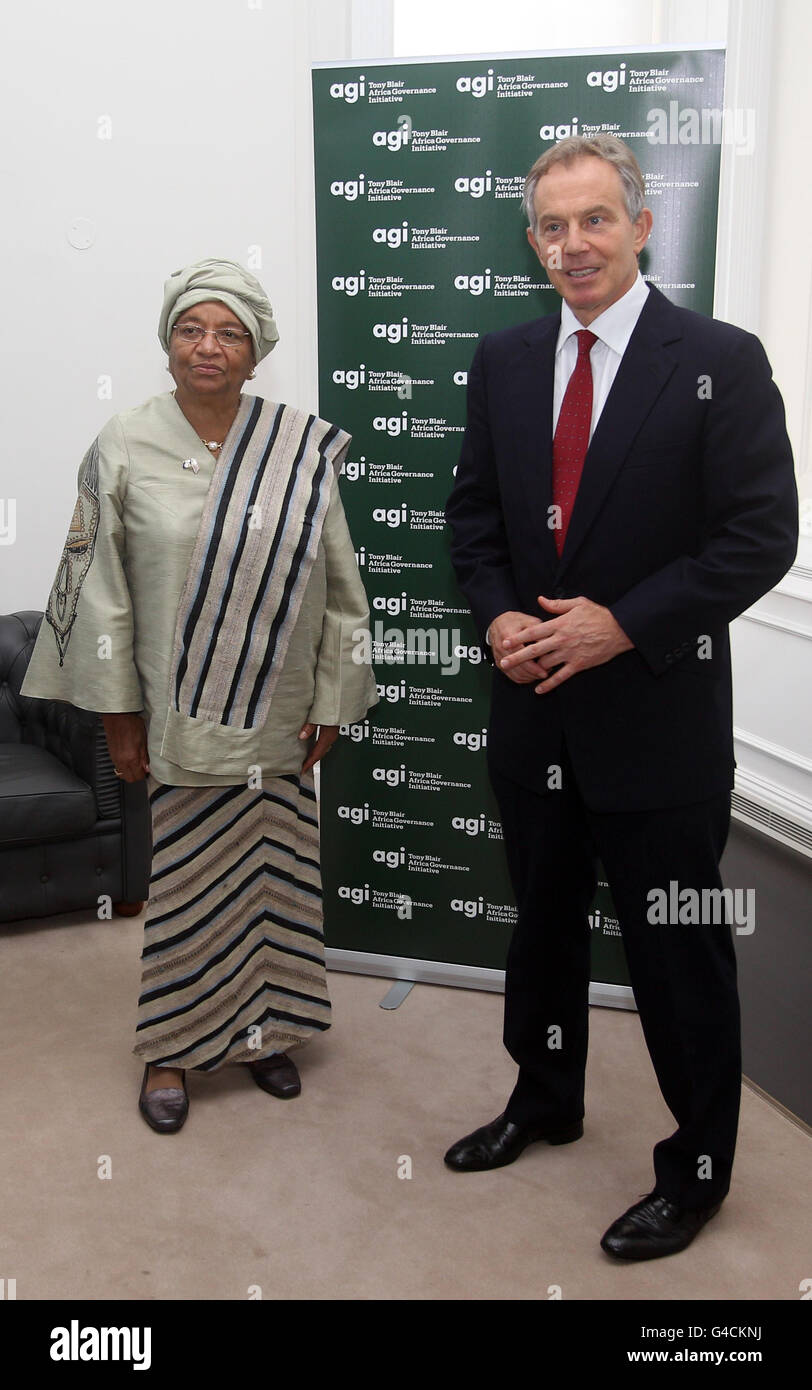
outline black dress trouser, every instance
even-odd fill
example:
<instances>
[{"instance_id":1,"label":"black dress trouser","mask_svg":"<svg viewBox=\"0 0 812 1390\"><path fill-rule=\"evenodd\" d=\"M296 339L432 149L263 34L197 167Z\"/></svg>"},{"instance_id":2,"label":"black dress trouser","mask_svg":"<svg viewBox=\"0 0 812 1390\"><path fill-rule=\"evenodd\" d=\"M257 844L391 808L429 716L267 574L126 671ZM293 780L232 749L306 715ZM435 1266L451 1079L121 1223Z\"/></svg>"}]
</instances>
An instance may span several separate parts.
<instances>
[{"instance_id":1,"label":"black dress trouser","mask_svg":"<svg viewBox=\"0 0 812 1390\"><path fill-rule=\"evenodd\" d=\"M618 916L636 1004L660 1088L679 1128L653 1148L657 1193L689 1209L720 1201L728 1191L735 1147L741 1084L740 1030L735 953L729 923L655 923L649 920L651 888L720 889L719 864L729 829L730 793L687 806L640 812L594 813L585 806L567 761L560 790L540 795L489 769L499 805L518 914L506 965L504 1043L520 1072L506 1112L510 1121L565 1124L583 1117L590 971L590 928L587 915L596 888L598 860L602 861Z\"/></svg>"}]
</instances>

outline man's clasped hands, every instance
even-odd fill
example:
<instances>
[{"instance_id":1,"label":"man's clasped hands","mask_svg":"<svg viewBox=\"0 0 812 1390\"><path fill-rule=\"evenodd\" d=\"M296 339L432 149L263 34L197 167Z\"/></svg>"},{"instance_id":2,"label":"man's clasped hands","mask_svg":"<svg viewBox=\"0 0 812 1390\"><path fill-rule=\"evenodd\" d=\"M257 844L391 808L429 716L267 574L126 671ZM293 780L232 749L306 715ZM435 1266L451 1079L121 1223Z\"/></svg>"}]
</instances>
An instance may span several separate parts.
<instances>
[{"instance_id":1,"label":"man's clasped hands","mask_svg":"<svg viewBox=\"0 0 812 1390\"><path fill-rule=\"evenodd\" d=\"M488 635L496 664L514 683L527 684L537 681L536 693L547 693L578 672L604 663L624 651L632 649L633 644L607 608L581 596L570 599L553 599L539 595L538 602L541 608L556 616L548 619L536 618L522 612L506 611L491 622Z\"/></svg>"}]
</instances>

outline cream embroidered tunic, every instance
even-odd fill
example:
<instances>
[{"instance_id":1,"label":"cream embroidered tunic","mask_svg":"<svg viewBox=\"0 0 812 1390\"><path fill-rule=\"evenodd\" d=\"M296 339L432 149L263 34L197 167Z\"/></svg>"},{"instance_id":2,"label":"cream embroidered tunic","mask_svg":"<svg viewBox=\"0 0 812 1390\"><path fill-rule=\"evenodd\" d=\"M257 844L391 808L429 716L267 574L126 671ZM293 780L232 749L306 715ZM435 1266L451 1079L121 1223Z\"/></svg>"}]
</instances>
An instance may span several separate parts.
<instances>
[{"instance_id":1,"label":"cream embroidered tunic","mask_svg":"<svg viewBox=\"0 0 812 1390\"><path fill-rule=\"evenodd\" d=\"M216 463L169 392L110 419L79 469L79 498L52 594L54 609L60 616L63 666L54 626L44 618L22 687L22 695L64 700L97 713L140 711L147 725L150 771L159 782L172 785L240 784L248 775L248 765L261 767L265 777L299 773L307 748L297 735L304 722L333 725L358 721L378 699L371 666L352 660L360 649L358 630L368 628L369 610L338 490L335 482L319 546L266 721L246 750L246 775L220 774L214 748L210 770L196 773L166 760L159 752L169 701L170 666L177 612L205 500ZM182 466L189 458L197 461L198 471Z\"/></svg>"}]
</instances>

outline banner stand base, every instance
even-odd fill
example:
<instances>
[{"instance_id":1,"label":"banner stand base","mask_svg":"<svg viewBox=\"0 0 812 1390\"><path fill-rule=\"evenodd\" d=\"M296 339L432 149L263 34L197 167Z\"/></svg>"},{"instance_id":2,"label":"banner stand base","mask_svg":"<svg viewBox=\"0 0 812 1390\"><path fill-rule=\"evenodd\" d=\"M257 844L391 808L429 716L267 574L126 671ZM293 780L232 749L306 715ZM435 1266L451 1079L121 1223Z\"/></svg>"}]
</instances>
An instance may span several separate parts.
<instances>
[{"instance_id":1,"label":"banner stand base","mask_svg":"<svg viewBox=\"0 0 812 1390\"><path fill-rule=\"evenodd\" d=\"M389 1010L398 1008L412 990L415 981L408 981L400 978L389 990L383 999L379 1002L379 1007Z\"/></svg>"},{"instance_id":2,"label":"banner stand base","mask_svg":"<svg viewBox=\"0 0 812 1390\"><path fill-rule=\"evenodd\" d=\"M481 967L399 957L339 949L327 948L325 952L327 969L394 979L404 983L426 983L504 993L504 971ZM591 982L589 990L589 1005L635 1010L634 996L630 986L598 982ZM381 1003L381 1007L394 1008L407 996L404 992L395 1004L387 1002L394 991L394 987Z\"/></svg>"}]
</instances>

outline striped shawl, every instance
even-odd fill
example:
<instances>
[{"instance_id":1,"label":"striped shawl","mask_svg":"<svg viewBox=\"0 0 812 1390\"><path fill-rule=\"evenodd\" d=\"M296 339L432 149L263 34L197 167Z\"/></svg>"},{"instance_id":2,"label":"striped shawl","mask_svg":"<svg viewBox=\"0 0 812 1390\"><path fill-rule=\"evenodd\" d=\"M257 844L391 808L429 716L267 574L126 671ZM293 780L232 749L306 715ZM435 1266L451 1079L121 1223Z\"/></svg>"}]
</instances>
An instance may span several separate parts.
<instances>
[{"instance_id":1,"label":"striped shawl","mask_svg":"<svg viewBox=\"0 0 812 1390\"><path fill-rule=\"evenodd\" d=\"M245 772L250 760L244 755L256 728L264 724L315 557L336 474L349 446L350 436L336 426L290 406L245 396L212 476L178 612L172 654L169 706L160 753L183 768L204 772L211 765L214 746L219 772Z\"/></svg>"}]
</instances>

